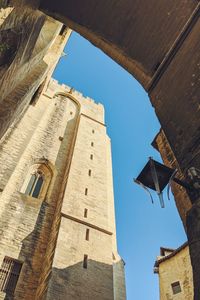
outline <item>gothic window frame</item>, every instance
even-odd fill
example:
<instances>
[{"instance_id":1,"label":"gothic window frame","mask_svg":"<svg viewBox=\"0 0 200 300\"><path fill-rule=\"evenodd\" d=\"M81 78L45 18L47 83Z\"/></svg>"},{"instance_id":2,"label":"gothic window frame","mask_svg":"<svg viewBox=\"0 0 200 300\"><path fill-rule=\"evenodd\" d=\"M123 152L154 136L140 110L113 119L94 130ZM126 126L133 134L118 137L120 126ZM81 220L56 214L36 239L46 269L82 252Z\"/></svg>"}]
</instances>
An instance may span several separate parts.
<instances>
[{"instance_id":1,"label":"gothic window frame","mask_svg":"<svg viewBox=\"0 0 200 300\"><path fill-rule=\"evenodd\" d=\"M31 166L26 176L20 192L27 196L35 199L39 199L44 200L45 197L48 191L50 183L52 179L53 174L51 169L48 164L44 163L36 163Z\"/></svg>"},{"instance_id":2,"label":"gothic window frame","mask_svg":"<svg viewBox=\"0 0 200 300\"><path fill-rule=\"evenodd\" d=\"M31 196L35 198L39 198L40 192L41 194L42 189L45 179L45 174L39 170L38 170L31 174L30 179L26 188L25 193L27 195Z\"/></svg>"}]
</instances>

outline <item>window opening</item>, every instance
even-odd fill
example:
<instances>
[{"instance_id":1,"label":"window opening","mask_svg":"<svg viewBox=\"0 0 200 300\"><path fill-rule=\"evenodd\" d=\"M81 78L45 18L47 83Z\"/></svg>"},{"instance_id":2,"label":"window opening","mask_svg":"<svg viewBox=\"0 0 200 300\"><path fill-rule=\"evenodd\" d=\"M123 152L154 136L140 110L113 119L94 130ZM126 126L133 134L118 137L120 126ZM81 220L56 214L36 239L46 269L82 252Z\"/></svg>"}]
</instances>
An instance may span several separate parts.
<instances>
[{"instance_id":1,"label":"window opening","mask_svg":"<svg viewBox=\"0 0 200 300\"><path fill-rule=\"evenodd\" d=\"M85 188L85 195L88 195L88 188Z\"/></svg>"},{"instance_id":2,"label":"window opening","mask_svg":"<svg viewBox=\"0 0 200 300\"><path fill-rule=\"evenodd\" d=\"M83 268L87 269L88 263L88 255L84 255L83 264Z\"/></svg>"},{"instance_id":3,"label":"window opening","mask_svg":"<svg viewBox=\"0 0 200 300\"><path fill-rule=\"evenodd\" d=\"M84 212L84 218L87 218L88 213L88 209L85 209Z\"/></svg>"},{"instance_id":4,"label":"window opening","mask_svg":"<svg viewBox=\"0 0 200 300\"><path fill-rule=\"evenodd\" d=\"M22 266L22 262L19 261L9 257L5 257L3 261L2 265L0 269L0 291L2 291L4 292L12 295L14 293L21 270Z\"/></svg>"},{"instance_id":5,"label":"window opening","mask_svg":"<svg viewBox=\"0 0 200 300\"><path fill-rule=\"evenodd\" d=\"M86 229L86 238L85 236L86 241L89 241L89 229Z\"/></svg>"},{"instance_id":6,"label":"window opening","mask_svg":"<svg viewBox=\"0 0 200 300\"><path fill-rule=\"evenodd\" d=\"M91 160L93 160L93 154L91 154L90 157Z\"/></svg>"},{"instance_id":7,"label":"window opening","mask_svg":"<svg viewBox=\"0 0 200 300\"><path fill-rule=\"evenodd\" d=\"M37 178L36 175L37 174L32 174L26 189L25 192L26 193L24 194L31 195L32 190Z\"/></svg>"},{"instance_id":8,"label":"window opening","mask_svg":"<svg viewBox=\"0 0 200 300\"><path fill-rule=\"evenodd\" d=\"M181 292L181 289L180 282L178 281L171 284L171 285L173 293L173 294L177 294Z\"/></svg>"},{"instance_id":9,"label":"window opening","mask_svg":"<svg viewBox=\"0 0 200 300\"><path fill-rule=\"evenodd\" d=\"M61 35L61 37L64 33L67 27L67 26L63 24L63 25L60 31L59 35Z\"/></svg>"},{"instance_id":10,"label":"window opening","mask_svg":"<svg viewBox=\"0 0 200 300\"><path fill-rule=\"evenodd\" d=\"M35 172L37 173L32 174L26 189L24 193L33 197L38 198L44 181L44 177L42 173L38 171L39 172Z\"/></svg>"},{"instance_id":11,"label":"window opening","mask_svg":"<svg viewBox=\"0 0 200 300\"><path fill-rule=\"evenodd\" d=\"M34 188L32 195L33 197L38 198L40 191L42 187L43 182L44 180L42 176L40 176L37 181Z\"/></svg>"},{"instance_id":12,"label":"window opening","mask_svg":"<svg viewBox=\"0 0 200 300\"><path fill-rule=\"evenodd\" d=\"M91 144L92 148L94 145L94 143L92 141Z\"/></svg>"},{"instance_id":13,"label":"window opening","mask_svg":"<svg viewBox=\"0 0 200 300\"><path fill-rule=\"evenodd\" d=\"M91 168L88 172L88 175L91 176Z\"/></svg>"}]
</instances>

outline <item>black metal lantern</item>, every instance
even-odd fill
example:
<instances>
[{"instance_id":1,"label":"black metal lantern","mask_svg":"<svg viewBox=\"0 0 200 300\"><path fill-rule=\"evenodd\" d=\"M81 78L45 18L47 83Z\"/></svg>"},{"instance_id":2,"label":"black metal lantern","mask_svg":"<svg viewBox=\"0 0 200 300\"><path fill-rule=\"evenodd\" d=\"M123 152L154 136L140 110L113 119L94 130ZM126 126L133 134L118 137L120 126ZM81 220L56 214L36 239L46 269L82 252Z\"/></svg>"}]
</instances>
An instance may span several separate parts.
<instances>
[{"instance_id":1,"label":"black metal lantern","mask_svg":"<svg viewBox=\"0 0 200 300\"><path fill-rule=\"evenodd\" d=\"M135 182L141 186L149 193L153 203L153 199L148 189L149 188L157 192L158 195L160 200L161 206L163 208L164 208L163 191L168 184L169 187L172 180L187 189L190 189L190 185L176 178L175 179L176 172L177 174L177 169L173 169L166 166L154 160L150 156L149 160L139 175L134 181Z\"/></svg>"}]
</instances>

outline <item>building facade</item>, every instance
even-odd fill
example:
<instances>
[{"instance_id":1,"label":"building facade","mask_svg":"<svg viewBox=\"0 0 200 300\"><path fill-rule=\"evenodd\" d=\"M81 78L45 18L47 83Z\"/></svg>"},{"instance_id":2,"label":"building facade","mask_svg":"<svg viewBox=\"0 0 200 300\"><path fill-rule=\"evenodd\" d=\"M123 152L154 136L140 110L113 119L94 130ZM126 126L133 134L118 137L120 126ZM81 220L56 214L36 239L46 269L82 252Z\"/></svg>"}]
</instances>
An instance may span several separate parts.
<instances>
[{"instance_id":1,"label":"building facade","mask_svg":"<svg viewBox=\"0 0 200 300\"><path fill-rule=\"evenodd\" d=\"M25 5L24 1L10 1L4 0L0 2L0 107L0 138L4 135L7 129L15 122L19 120L29 104L31 98L39 95L47 84L62 54L64 48L71 34L71 30L67 27L52 18L45 15L37 10L34 11L30 6L30 0L29 5Z\"/></svg>"},{"instance_id":2,"label":"building facade","mask_svg":"<svg viewBox=\"0 0 200 300\"><path fill-rule=\"evenodd\" d=\"M161 248L160 252L160 256L157 257L154 268L154 273L157 273L159 277L160 296L160 300L189 300L193 299L194 292L193 287L193 278L191 262L189 254L189 250L188 243L182 244L182 246L175 250L176 249Z\"/></svg>"},{"instance_id":3,"label":"building facade","mask_svg":"<svg viewBox=\"0 0 200 300\"><path fill-rule=\"evenodd\" d=\"M51 80L46 90L35 101L31 101L29 106L20 121L8 130L1 141L0 152L0 192L0 209L1 213L0 222L0 299L46 299L59 300L63 299L112 300L125 300L124 264L117 251L115 223L110 140L106 132L103 106L64 85L60 85L55 80Z\"/></svg>"}]
</instances>

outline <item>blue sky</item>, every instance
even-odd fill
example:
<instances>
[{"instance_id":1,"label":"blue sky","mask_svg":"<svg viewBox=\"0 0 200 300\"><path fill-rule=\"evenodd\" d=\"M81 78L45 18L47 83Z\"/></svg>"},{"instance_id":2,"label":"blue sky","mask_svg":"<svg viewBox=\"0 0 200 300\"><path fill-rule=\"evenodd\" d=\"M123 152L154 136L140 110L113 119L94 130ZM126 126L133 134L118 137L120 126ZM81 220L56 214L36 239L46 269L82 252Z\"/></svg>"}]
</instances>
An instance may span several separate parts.
<instances>
[{"instance_id":1,"label":"blue sky","mask_svg":"<svg viewBox=\"0 0 200 300\"><path fill-rule=\"evenodd\" d=\"M119 253L126 262L126 283L128 300L159 300L158 276L153 274L153 267L155 259L159 252L160 246L172 247L176 248L187 240L173 200L169 201L165 195L166 209L161 209L156 195L153 196L156 204L152 205L150 199L143 189L133 183L132 177L136 177L147 161L149 156L153 156L156 160L160 160L159 154L152 148L151 143L160 128L159 124L147 95L139 83L127 72L102 52L76 33L73 33L65 50L68 55L62 58L53 76L61 83L65 83L104 105L106 114L106 121L108 133L112 141L112 152L117 231Z\"/></svg>"}]
</instances>

